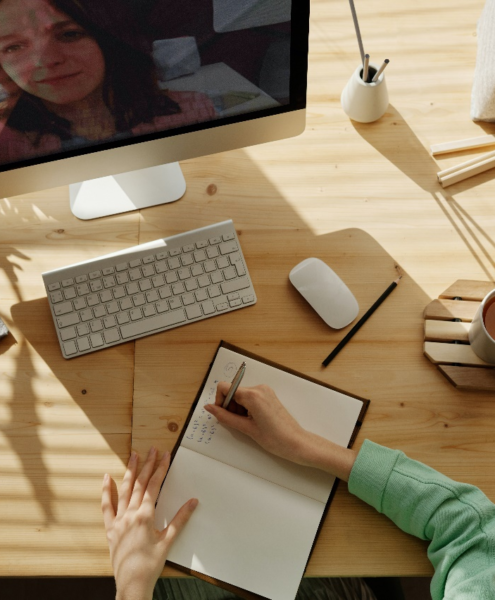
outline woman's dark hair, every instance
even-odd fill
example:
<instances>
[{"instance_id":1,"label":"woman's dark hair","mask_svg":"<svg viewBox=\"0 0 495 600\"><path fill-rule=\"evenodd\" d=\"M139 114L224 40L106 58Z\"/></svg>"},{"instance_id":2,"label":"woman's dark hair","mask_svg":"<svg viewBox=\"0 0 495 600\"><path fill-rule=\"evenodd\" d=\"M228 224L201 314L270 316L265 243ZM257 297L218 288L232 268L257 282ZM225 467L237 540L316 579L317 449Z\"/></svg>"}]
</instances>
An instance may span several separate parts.
<instances>
[{"instance_id":1,"label":"woman's dark hair","mask_svg":"<svg viewBox=\"0 0 495 600\"><path fill-rule=\"evenodd\" d=\"M98 44L105 59L105 77L103 85L103 99L115 120L115 125L118 132L128 131L139 124L152 122L153 118L159 115L174 114L180 112L180 107L158 88L155 67L151 54L151 44L140 31L137 19L124 0L48 0L54 7L67 15L85 30ZM8 121L9 126L22 132L38 134L34 143L38 143L44 134L56 134L63 140L71 139L70 123L48 110L40 99L24 91L12 112Z\"/></svg>"}]
</instances>

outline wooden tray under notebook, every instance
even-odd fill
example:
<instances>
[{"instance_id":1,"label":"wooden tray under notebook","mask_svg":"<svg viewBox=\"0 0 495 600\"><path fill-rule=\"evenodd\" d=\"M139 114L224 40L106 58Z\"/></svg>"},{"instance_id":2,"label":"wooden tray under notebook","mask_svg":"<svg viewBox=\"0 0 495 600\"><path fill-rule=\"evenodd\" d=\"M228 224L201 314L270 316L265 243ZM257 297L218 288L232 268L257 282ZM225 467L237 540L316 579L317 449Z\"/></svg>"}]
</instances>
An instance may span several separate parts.
<instances>
[{"instance_id":1,"label":"wooden tray under notebook","mask_svg":"<svg viewBox=\"0 0 495 600\"><path fill-rule=\"evenodd\" d=\"M469 330L477 309L484 297L495 288L495 283L478 281L458 280L435 300L426 307L424 313L425 323L424 342L424 353L439 369L456 388L466 390L474 390L495 391L495 367L479 358L473 351L469 343Z\"/></svg>"}]
</instances>

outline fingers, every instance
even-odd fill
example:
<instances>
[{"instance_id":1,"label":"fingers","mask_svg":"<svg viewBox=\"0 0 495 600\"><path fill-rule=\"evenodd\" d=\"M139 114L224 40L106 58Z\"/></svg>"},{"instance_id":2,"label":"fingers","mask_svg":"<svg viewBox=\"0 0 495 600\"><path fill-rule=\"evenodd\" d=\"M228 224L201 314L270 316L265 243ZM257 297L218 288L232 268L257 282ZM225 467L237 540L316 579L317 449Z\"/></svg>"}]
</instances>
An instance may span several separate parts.
<instances>
[{"instance_id":1,"label":"fingers","mask_svg":"<svg viewBox=\"0 0 495 600\"><path fill-rule=\"evenodd\" d=\"M249 410L253 402L254 398L253 388L239 387L236 391L234 397L233 397L238 404ZM227 382L219 382L217 385L217 390L214 404L221 407L227 395L231 385Z\"/></svg>"},{"instance_id":2,"label":"fingers","mask_svg":"<svg viewBox=\"0 0 495 600\"><path fill-rule=\"evenodd\" d=\"M103 482L102 496L102 500L101 505L105 529L108 531L110 528L115 518L115 510L112 502L111 493L111 479L109 475L105 474Z\"/></svg>"},{"instance_id":3,"label":"fingers","mask_svg":"<svg viewBox=\"0 0 495 600\"><path fill-rule=\"evenodd\" d=\"M137 510L141 504L146 490L154 470L156 457L156 450L153 446L149 452L146 460L139 475L135 481L134 488L132 492L131 498L128 504L129 508Z\"/></svg>"},{"instance_id":4,"label":"fingers","mask_svg":"<svg viewBox=\"0 0 495 600\"><path fill-rule=\"evenodd\" d=\"M184 504L179 510L168 526L163 530L162 534L163 538L167 545L169 545L173 543L177 536L189 520L191 516L198 504L198 500L194 498Z\"/></svg>"},{"instance_id":5,"label":"fingers","mask_svg":"<svg viewBox=\"0 0 495 600\"><path fill-rule=\"evenodd\" d=\"M150 504L154 508L157 499L164 479L167 473L170 463L170 452L165 452L155 472L151 478L145 492L143 502Z\"/></svg>"},{"instance_id":6,"label":"fingers","mask_svg":"<svg viewBox=\"0 0 495 600\"><path fill-rule=\"evenodd\" d=\"M132 451L121 487L119 494L118 506L117 513L120 514L126 510L129 504L133 489L136 476L137 466L137 454Z\"/></svg>"},{"instance_id":7,"label":"fingers","mask_svg":"<svg viewBox=\"0 0 495 600\"><path fill-rule=\"evenodd\" d=\"M244 416L234 414L223 408L214 404L208 404L203 407L217 419L220 423L249 435L253 426L252 420Z\"/></svg>"}]
</instances>

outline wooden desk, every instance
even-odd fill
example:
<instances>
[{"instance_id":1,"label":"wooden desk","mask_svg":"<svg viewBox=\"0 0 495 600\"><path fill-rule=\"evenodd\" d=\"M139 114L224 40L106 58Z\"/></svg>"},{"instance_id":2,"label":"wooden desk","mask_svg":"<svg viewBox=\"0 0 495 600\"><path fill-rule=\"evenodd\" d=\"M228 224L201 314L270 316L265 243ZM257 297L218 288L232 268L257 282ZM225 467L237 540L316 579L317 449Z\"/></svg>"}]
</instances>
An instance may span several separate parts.
<instances>
[{"instance_id":1,"label":"wooden desk","mask_svg":"<svg viewBox=\"0 0 495 600\"><path fill-rule=\"evenodd\" d=\"M298 138L185 162L183 166L189 189L180 203L92 222L79 222L69 213L68 190L63 188L0 201L0 314L12 331L12 338L0 343L0 575L109 575L111 571L100 511L101 479L106 470L120 481L131 447L144 454L152 443L163 449L172 447L217 344L221 338L372 400L357 446L366 438L404 451L455 478L480 486L495 501L495 481L493 475L495 404L489 394L458 392L423 355L423 308L457 279L495 279L495 170L444 190L436 182L437 169L462 161L461 156L448 156L436 162L429 154L429 144L494 132L494 127L469 121L470 95L476 55L476 27L483 1L418 0L414 5L373 0L359 6L362 34L373 60L392 59L386 72L391 104L382 121L368 126L350 122L340 109L340 93L360 58L347 2L313 1L307 131ZM210 223L233 217L259 297L257 306L67 362L60 357L40 277L41 271ZM399 531L391 522L349 494L341 483L308 568L308 575L430 575L432 570L425 556L426 544ZM326 370L320 362L344 335L327 329L287 282L290 267L311 254L326 260L345 280L358 298L362 313L394 279L398 263L406 274L399 287Z\"/></svg>"}]
</instances>

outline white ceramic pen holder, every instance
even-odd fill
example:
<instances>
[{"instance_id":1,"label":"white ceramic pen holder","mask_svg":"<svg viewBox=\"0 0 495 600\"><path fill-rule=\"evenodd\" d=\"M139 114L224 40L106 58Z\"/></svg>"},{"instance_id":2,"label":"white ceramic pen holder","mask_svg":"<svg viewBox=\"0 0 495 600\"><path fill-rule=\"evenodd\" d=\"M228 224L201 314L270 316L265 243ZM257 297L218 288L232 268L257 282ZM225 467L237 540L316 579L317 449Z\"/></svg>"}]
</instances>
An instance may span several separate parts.
<instances>
[{"instance_id":1,"label":"white ceramic pen holder","mask_svg":"<svg viewBox=\"0 0 495 600\"><path fill-rule=\"evenodd\" d=\"M382 72L377 81L370 83L364 82L362 78L363 67L361 64L354 72L344 89L341 95L341 103L344 111L352 120L363 123L369 123L377 120L383 116L388 108L389 100L384 73ZM369 81L373 78L379 67L370 63L369 68Z\"/></svg>"}]
</instances>

